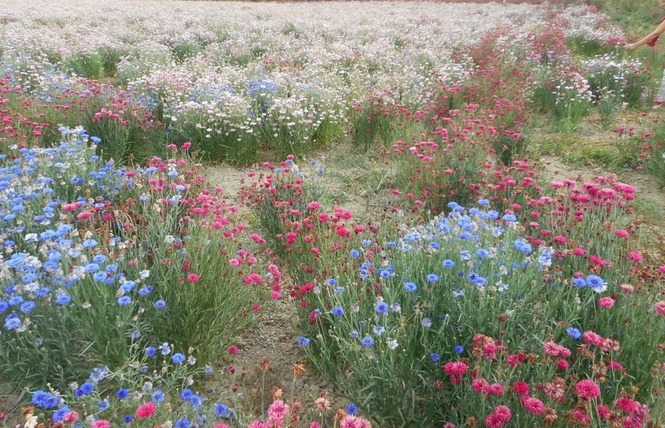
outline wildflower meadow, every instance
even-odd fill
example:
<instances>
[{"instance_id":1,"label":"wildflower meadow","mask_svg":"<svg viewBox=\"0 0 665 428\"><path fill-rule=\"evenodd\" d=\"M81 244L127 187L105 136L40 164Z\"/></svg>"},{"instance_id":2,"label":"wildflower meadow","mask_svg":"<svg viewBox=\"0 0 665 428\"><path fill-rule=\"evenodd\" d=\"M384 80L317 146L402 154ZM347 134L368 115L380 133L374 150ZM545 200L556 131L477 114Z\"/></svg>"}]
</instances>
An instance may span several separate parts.
<instances>
[{"instance_id":1,"label":"wildflower meadow","mask_svg":"<svg viewBox=\"0 0 665 428\"><path fill-rule=\"evenodd\" d=\"M640 186L665 184L665 130L660 109L651 109L656 80L651 78L658 55L625 52L626 28L592 2L483 3L401 2L244 3L234 2L0 0L0 390L16 400L0 401L0 427L309 428L430 427L656 427L665 425L665 251L662 218L665 200L643 197ZM290 355L270 356L271 340L251 351L264 357L253 369L246 369L247 338L277 334L293 346ZM558 149L562 160L608 161L567 176L547 168ZM595 131L611 141L610 149L583 152L582 140ZM271 357L290 361L290 374L271 382ZM231 167L242 172L243 180L216 179L215 171ZM267 319L281 310L288 323L263 332ZM304 375L317 379L316 389L302 387Z\"/></svg>"}]
</instances>

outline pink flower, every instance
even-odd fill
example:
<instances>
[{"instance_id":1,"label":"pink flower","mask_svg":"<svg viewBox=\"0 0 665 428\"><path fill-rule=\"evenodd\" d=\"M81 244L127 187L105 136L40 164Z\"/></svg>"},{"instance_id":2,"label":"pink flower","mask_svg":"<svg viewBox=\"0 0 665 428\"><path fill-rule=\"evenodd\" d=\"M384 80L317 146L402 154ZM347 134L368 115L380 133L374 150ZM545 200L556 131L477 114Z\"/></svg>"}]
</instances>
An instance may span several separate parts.
<instances>
[{"instance_id":1,"label":"pink flower","mask_svg":"<svg viewBox=\"0 0 665 428\"><path fill-rule=\"evenodd\" d=\"M613 307L615 303L614 299L611 297L603 297L599 299L599 306L602 308L606 308L608 309Z\"/></svg>"},{"instance_id":2,"label":"pink flower","mask_svg":"<svg viewBox=\"0 0 665 428\"><path fill-rule=\"evenodd\" d=\"M665 317L665 301L659 301L654 305L654 309L655 309L657 314Z\"/></svg>"},{"instance_id":3,"label":"pink flower","mask_svg":"<svg viewBox=\"0 0 665 428\"><path fill-rule=\"evenodd\" d=\"M92 425L92 428L110 428L111 426L110 422L107 420L99 419L95 421L94 421Z\"/></svg>"},{"instance_id":4,"label":"pink flower","mask_svg":"<svg viewBox=\"0 0 665 428\"><path fill-rule=\"evenodd\" d=\"M66 423L73 423L77 421L79 416L77 412L75 411L69 411L63 418L63 422Z\"/></svg>"},{"instance_id":5,"label":"pink flower","mask_svg":"<svg viewBox=\"0 0 665 428\"><path fill-rule=\"evenodd\" d=\"M511 409L504 405L500 405L495 408L494 413L499 416L501 417L501 419L505 422L509 422L512 417Z\"/></svg>"},{"instance_id":6,"label":"pink flower","mask_svg":"<svg viewBox=\"0 0 665 428\"><path fill-rule=\"evenodd\" d=\"M290 407L281 400L276 400L268 407L268 415L269 421L274 422L281 426L290 412Z\"/></svg>"},{"instance_id":7,"label":"pink flower","mask_svg":"<svg viewBox=\"0 0 665 428\"><path fill-rule=\"evenodd\" d=\"M607 420L611 417L611 413L612 413L609 407L605 405L601 404L597 406L597 411L599 416L601 420Z\"/></svg>"},{"instance_id":8,"label":"pink flower","mask_svg":"<svg viewBox=\"0 0 665 428\"><path fill-rule=\"evenodd\" d=\"M632 285L628 284L621 284L620 287L621 290L626 293L631 293L634 291L634 287Z\"/></svg>"},{"instance_id":9,"label":"pink flower","mask_svg":"<svg viewBox=\"0 0 665 428\"><path fill-rule=\"evenodd\" d=\"M633 251L629 253L628 259L636 263L642 263L643 259L641 252L637 251Z\"/></svg>"},{"instance_id":10,"label":"pink flower","mask_svg":"<svg viewBox=\"0 0 665 428\"><path fill-rule=\"evenodd\" d=\"M139 406L136 411L136 417L139 419L143 419L151 416L155 414L156 410L156 406L155 403L151 402L147 402Z\"/></svg>"},{"instance_id":11,"label":"pink flower","mask_svg":"<svg viewBox=\"0 0 665 428\"><path fill-rule=\"evenodd\" d=\"M315 421L310 423L309 428L321 428L321 426L319 422Z\"/></svg>"},{"instance_id":12,"label":"pink flower","mask_svg":"<svg viewBox=\"0 0 665 428\"><path fill-rule=\"evenodd\" d=\"M308 210L314 211L320 208L321 206L321 204L317 201L311 201L307 206Z\"/></svg>"},{"instance_id":13,"label":"pink flower","mask_svg":"<svg viewBox=\"0 0 665 428\"><path fill-rule=\"evenodd\" d=\"M247 428L270 428L270 426L266 423L263 422L259 420L255 420L249 424Z\"/></svg>"},{"instance_id":14,"label":"pink flower","mask_svg":"<svg viewBox=\"0 0 665 428\"><path fill-rule=\"evenodd\" d=\"M200 278L198 274L194 273L191 273L187 275L187 281L191 283L195 283L198 282L199 278Z\"/></svg>"},{"instance_id":15,"label":"pink flower","mask_svg":"<svg viewBox=\"0 0 665 428\"><path fill-rule=\"evenodd\" d=\"M513 391L522 396L528 394L529 390L529 386L526 382L520 381L516 381L513 385Z\"/></svg>"},{"instance_id":16,"label":"pink flower","mask_svg":"<svg viewBox=\"0 0 665 428\"><path fill-rule=\"evenodd\" d=\"M623 411L627 413L634 413L638 411L640 407L638 402L630 398L623 397L616 400L616 407Z\"/></svg>"},{"instance_id":17,"label":"pink flower","mask_svg":"<svg viewBox=\"0 0 665 428\"><path fill-rule=\"evenodd\" d=\"M599 386L593 381L589 379L583 379L577 383L576 387L575 387L577 395L582 399L594 399L599 397L601 392Z\"/></svg>"},{"instance_id":18,"label":"pink flower","mask_svg":"<svg viewBox=\"0 0 665 428\"><path fill-rule=\"evenodd\" d=\"M623 229L619 229L615 231L615 235L618 237L622 238L626 238L629 236L629 232Z\"/></svg>"},{"instance_id":19,"label":"pink flower","mask_svg":"<svg viewBox=\"0 0 665 428\"><path fill-rule=\"evenodd\" d=\"M504 422L501 416L495 413L490 413L492 414L487 415L485 419L485 425L489 428L501 428L504 426Z\"/></svg>"},{"instance_id":20,"label":"pink flower","mask_svg":"<svg viewBox=\"0 0 665 428\"><path fill-rule=\"evenodd\" d=\"M228 347L227 350L231 355L236 355L239 351L239 350L238 346L234 345L232 345Z\"/></svg>"},{"instance_id":21,"label":"pink flower","mask_svg":"<svg viewBox=\"0 0 665 428\"><path fill-rule=\"evenodd\" d=\"M533 414L542 414L545 409L543 402L537 398L526 395L521 397L520 401L524 408L529 412Z\"/></svg>"},{"instance_id":22,"label":"pink flower","mask_svg":"<svg viewBox=\"0 0 665 428\"><path fill-rule=\"evenodd\" d=\"M371 423L367 420L363 418L350 415L346 415L340 422L339 428L371 428Z\"/></svg>"},{"instance_id":23,"label":"pink flower","mask_svg":"<svg viewBox=\"0 0 665 428\"><path fill-rule=\"evenodd\" d=\"M230 426L226 424L222 423L220 424L216 424L214 428L230 428Z\"/></svg>"},{"instance_id":24,"label":"pink flower","mask_svg":"<svg viewBox=\"0 0 665 428\"><path fill-rule=\"evenodd\" d=\"M463 362L457 361L459 362L447 362L443 367L445 372L449 375L462 375L466 373L468 369L468 365Z\"/></svg>"},{"instance_id":25,"label":"pink flower","mask_svg":"<svg viewBox=\"0 0 665 428\"><path fill-rule=\"evenodd\" d=\"M182 150L186 150L190 148L191 148L192 144L191 142L184 142L181 147Z\"/></svg>"}]
</instances>

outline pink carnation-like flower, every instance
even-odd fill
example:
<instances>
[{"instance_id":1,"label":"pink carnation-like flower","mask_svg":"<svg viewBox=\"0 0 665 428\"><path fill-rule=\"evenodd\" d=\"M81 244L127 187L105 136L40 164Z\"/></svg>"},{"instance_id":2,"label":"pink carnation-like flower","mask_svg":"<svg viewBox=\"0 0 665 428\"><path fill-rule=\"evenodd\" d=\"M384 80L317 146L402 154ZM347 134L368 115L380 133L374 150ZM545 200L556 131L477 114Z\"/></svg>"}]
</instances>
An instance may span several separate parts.
<instances>
[{"instance_id":1,"label":"pink carnation-like flower","mask_svg":"<svg viewBox=\"0 0 665 428\"><path fill-rule=\"evenodd\" d=\"M616 400L616 407L625 412L631 414L636 412L640 409L639 402L627 397L623 397Z\"/></svg>"},{"instance_id":2,"label":"pink carnation-like flower","mask_svg":"<svg viewBox=\"0 0 665 428\"><path fill-rule=\"evenodd\" d=\"M151 402L147 402L147 403L142 404L137 408L136 412L136 416L138 419L142 419L147 418L155 414L156 410L156 406L155 403Z\"/></svg>"},{"instance_id":3,"label":"pink carnation-like flower","mask_svg":"<svg viewBox=\"0 0 665 428\"><path fill-rule=\"evenodd\" d=\"M512 414L511 409L504 405L500 405L495 408L494 413L498 415L504 422L508 422L512 418Z\"/></svg>"},{"instance_id":4,"label":"pink carnation-like flower","mask_svg":"<svg viewBox=\"0 0 665 428\"><path fill-rule=\"evenodd\" d=\"M658 301L654 306L654 308L657 314L661 316L665 316L665 301Z\"/></svg>"},{"instance_id":5,"label":"pink carnation-like flower","mask_svg":"<svg viewBox=\"0 0 665 428\"><path fill-rule=\"evenodd\" d=\"M94 421L92 425L92 428L109 428L111 427L111 423L107 420L101 419L97 419L99 420Z\"/></svg>"},{"instance_id":6,"label":"pink carnation-like flower","mask_svg":"<svg viewBox=\"0 0 665 428\"><path fill-rule=\"evenodd\" d=\"M621 290L626 293L631 293L634 291L634 287L630 284L621 284L620 287Z\"/></svg>"},{"instance_id":7,"label":"pink carnation-like flower","mask_svg":"<svg viewBox=\"0 0 665 428\"><path fill-rule=\"evenodd\" d=\"M459 362L447 362L443 367L445 372L449 375L462 375L466 373L468 369L467 363L457 361Z\"/></svg>"},{"instance_id":8,"label":"pink carnation-like flower","mask_svg":"<svg viewBox=\"0 0 665 428\"><path fill-rule=\"evenodd\" d=\"M276 400L268 407L268 415L269 421L274 422L281 426L290 412L290 407L281 400Z\"/></svg>"},{"instance_id":9,"label":"pink carnation-like flower","mask_svg":"<svg viewBox=\"0 0 665 428\"><path fill-rule=\"evenodd\" d=\"M513 385L513 391L514 391L519 395L523 396L529 393L529 386L526 382L520 381L516 381Z\"/></svg>"},{"instance_id":10,"label":"pink carnation-like flower","mask_svg":"<svg viewBox=\"0 0 665 428\"><path fill-rule=\"evenodd\" d=\"M643 259L641 252L637 251L633 251L629 253L628 259L636 263L642 263Z\"/></svg>"},{"instance_id":11,"label":"pink carnation-like flower","mask_svg":"<svg viewBox=\"0 0 665 428\"><path fill-rule=\"evenodd\" d=\"M613 307L615 303L614 299L610 297L604 297L599 299L599 306L602 308L608 309Z\"/></svg>"},{"instance_id":12,"label":"pink carnation-like flower","mask_svg":"<svg viewBox=\"0 0 665 428\"><path fill-rule=\"evenodd\" d=\"M199 278L200 278L198 274L194 273L191 273L187 275L187 281L191 283L195 283L198 282Z\"/></svg>"},{"instance_id":13,"label":"pink carnation-like flower","mask_svg":"<svg viewBox=\"0 0 665 428\"><path fill-rule=\"evenodd\" d=\"M576 387L575 387L577 395L582 399L594 399L599 397L601 392L599 387L593 380L587 379L583 379L577 383Z\"/></svg>"},{"instance_id":14,"label":"pink carnation-like flower","mask_svg":"<svg viewBox=\"0 0 665 428\"><path fill-rule=\"evenodd\" d=\"M615 231L615 235L618 237L622 238L626 238L629 236L629 232L623 229L619 229Z\"/></svg>"},{"instance_id":15,"label":"pink carnation-like flower","mask_svg":"<svg viewBox=\"0 0 665 428\"><path fill-rule=\"evenodd\" d=\"M489 428L503 428L503 427L505 423L501 417L501 416L493 412L485 417L485 425Z\"/></svg>"},{"instance_id":16,"label":"pink carnation-like flower","mask_svg":"<svg viewBox=\"0 0 665 428\"><path fill-rule=\"evenodd\" d=\"M340 428L371 428L371 423L367 420L363 418L350 415L346 415L340 422Z\"/></svg>"},{"instance_id":17,"label":"pink carnation-like flower","mask_svg":"<svg viewBox=\"0 0 665 428\"><path fill-rule=\"evenodd\" d=\"M537 398L526 395L521 397L520 401L524 408L529 412L533 414L542 414L545 409L543 402Z\"/></svg>"}]
</instances>

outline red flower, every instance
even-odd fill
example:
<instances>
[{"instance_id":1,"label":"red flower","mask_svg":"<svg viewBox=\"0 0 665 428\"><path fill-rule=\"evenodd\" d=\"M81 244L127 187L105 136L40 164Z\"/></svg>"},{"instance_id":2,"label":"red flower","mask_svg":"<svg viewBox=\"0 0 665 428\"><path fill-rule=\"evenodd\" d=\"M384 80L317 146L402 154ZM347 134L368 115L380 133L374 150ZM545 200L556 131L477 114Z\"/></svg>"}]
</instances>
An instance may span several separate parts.
<instances>
[{"instance_id":1,"label":"red flower","mask_svg":"<svg viewBox=\"0 0 665 428\"><path fill-rule=\"evenodd\" d=\"M136 417L139 419L144 419L149 417L155 414L156 412L156 407L155 403L151 402L147 402L139 406L136 411Z\"/></svg>"},{"instance_id":2,"label":"red flower","mask_svg":"<svg viewBox=\"0 0 665 428\"><path fill-rule=\"evenodd\" d=\"M524 395L528 394L529 390L529 386L526 382L520 381L518 381L513 384L513 389L516 393L520 395Z\"/></svg>"},{"instance_id":3,"label":"red flower","mask_svg":"<svg viewBox=\"0 0 665 428\"><path fill-rule=\"evenodd\" d=\"M191 273L187 275L187 281L191 283L195 283L198 282L199 278L200 278L198 274L194 273Z\"/></svg>"},{"instance_id":4,"label":"red flower","mask_svg":"<svg viewBox=\"0 0 665 428\"><path fill-rule=\"evenodd\" d=\"M533 414L539 414L544 413L545 407L542 401L537 398L525 395L520 398L521 403L527 411Z\"/></svg>"},{"instance_id":5,"label":"red flower","mask_svg":"<svg viewBox=\"0 0 665 428\"><path fill-rule=\"evenodd\" d=\"M589 379L585 379L578 382L576 386L576 392L578 396L582 399L594 399L600 397L600 389L598 385L593 381Z\"/></svg>"}]
</instances>

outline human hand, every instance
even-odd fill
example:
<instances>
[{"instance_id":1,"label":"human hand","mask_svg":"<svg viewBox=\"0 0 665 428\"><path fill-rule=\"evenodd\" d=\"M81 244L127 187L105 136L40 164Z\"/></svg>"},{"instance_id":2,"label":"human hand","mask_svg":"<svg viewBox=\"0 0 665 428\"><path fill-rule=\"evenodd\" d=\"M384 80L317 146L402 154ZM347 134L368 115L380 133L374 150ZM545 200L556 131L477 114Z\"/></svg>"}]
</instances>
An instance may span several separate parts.
<instances>
[{"instance_id":1,"label":"human hand","mask_svg":"<svg viewBox=\"0 0 665 428\"><path fill-rule=\"evenodd\" d=\"M624 48L630 50L634 49L636 48L636 44L634 43L628 43L624 45Z\"/></svg>"}]
</instances>

